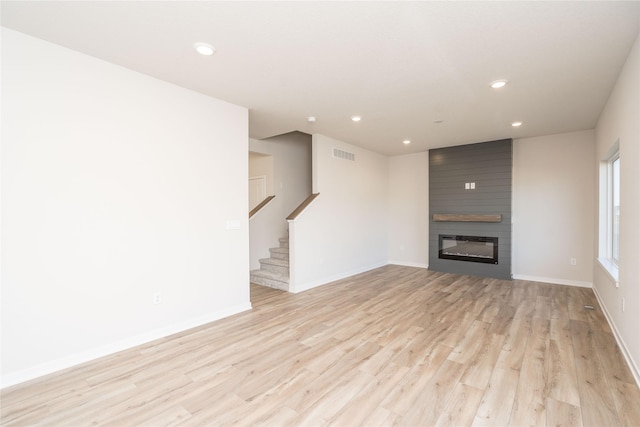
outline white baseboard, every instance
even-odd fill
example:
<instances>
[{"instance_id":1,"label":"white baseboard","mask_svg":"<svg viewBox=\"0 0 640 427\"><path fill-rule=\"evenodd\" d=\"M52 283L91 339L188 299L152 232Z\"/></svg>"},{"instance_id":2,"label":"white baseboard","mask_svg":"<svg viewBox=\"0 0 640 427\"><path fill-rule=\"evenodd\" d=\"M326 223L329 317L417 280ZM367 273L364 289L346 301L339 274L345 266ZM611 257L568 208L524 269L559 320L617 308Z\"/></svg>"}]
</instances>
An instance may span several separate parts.
<instances>
[{"instance_id":1,"label":"white baseboard","mask_svg":"<svg viewBox=\"0 0 640 427\"><path fill-rule=\"evenodd\" d=\"M214 312L207 315L187 320L170 326L157 329L94 348L41 364L19 371L7 374L0 378L0 389L15 385L65 369L125 350L177 333L193 328L248 310L252 308L251 303L247 303Z\"/></svg>"},{"instance_id":2,"label":"white baseboard","mask_svg":"<svg viewBox=\"0 0 640 427\"><path fill-rule=\"evenodd\" d=\"M334 282L338 280L344 279L348 277L382 267L388 264L387 262L381 262L383 263L376 264L342 273L324 278L311 282L300 284L295 284L294 289L290 289L290 293L299 293L307 290Z\"/></svg>"},{"instance_id":3,"label":"white baseboard","mask_svg":"<svg viewBox=\"0 0 640 427\"><path fill-rule=\"evenodd\" d=\"M513 279L519 280L523 280L555 284L581 287L590 288L594 285L590 282L570 280L554 278L535 276L524 275L514 274Z\"/></svg>"},{"instance_id":4,"label":"white baseboard","mask_svg":"<svg viewBox=\"0 0 640 427\"><path fill-rule=\"evenodd\" d=\"M620 348L623 355L627 363L639 388L640 386L640 370L638 366L633 359L629 350L621 336L607 309L598 293L596 288L594 286L593 291L607 321L612 330L617 343Z\"/></svg>"},{"instance_id":5,"label":"white baseboard","mask_svg":"<svg viewBox=\"0 0 640 427\"><path fill-rule=\"evenodd\" d=\"M405 262L401 261L396 261L392 260L388 262L390 264L402 266L413 267L419 268L428 269L428 264L420 263Z\"/></svg>"}]
</instances>

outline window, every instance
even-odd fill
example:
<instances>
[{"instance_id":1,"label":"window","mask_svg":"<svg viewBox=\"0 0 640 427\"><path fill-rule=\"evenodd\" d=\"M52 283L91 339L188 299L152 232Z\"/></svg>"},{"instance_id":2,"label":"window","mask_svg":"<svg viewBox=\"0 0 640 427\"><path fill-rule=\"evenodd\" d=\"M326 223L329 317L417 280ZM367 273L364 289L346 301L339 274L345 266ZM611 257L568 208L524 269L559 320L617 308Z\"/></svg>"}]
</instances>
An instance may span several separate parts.
<instances>
[{"instance_id":1,"label":"window","mask_svg":"<svg viewBox=\"0 0 640 427\"><path fill-rule=\"evenodd\" d=\"M620 221L620 165L619 142L616 142L605 159L602 160L600 168L599 205L599 237L598 260L602 266L618 287L618 265L620 257L619 251Z\"/></svg>"},{"instance_id":2,"label":"window","mask_svg":"<svg viewBox=\"0 0 640 427\"><path fill-rule=\"evenodd\" d=\"M618 264L619 260L619 229L620 207L620 161L619 154L616 153L615 157L611 159L609 168L611 173L610 185L611 197L611 203L609 207L611 218L611 245L610 249L611 259L614 263Z\"/></svg>"}]
</instances>

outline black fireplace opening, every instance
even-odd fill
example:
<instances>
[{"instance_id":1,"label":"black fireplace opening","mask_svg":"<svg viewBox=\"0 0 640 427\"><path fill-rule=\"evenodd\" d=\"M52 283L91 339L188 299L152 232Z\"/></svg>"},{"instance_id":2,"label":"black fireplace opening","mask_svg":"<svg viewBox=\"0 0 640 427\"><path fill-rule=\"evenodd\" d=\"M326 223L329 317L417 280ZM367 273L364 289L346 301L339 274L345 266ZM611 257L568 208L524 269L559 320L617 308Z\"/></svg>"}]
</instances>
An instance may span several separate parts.
<instances>
[{"instance_id":1,"label":"black fireplace opening","mask_svg":"<svg viewBox=\"0 0 640 427\"><path fill-rule=\"evenodd\" d=\"M444 259L483 263L498 264L498 237L474 236L448 235L439 235L439 258Z\"/></svg>"}]
</instances>

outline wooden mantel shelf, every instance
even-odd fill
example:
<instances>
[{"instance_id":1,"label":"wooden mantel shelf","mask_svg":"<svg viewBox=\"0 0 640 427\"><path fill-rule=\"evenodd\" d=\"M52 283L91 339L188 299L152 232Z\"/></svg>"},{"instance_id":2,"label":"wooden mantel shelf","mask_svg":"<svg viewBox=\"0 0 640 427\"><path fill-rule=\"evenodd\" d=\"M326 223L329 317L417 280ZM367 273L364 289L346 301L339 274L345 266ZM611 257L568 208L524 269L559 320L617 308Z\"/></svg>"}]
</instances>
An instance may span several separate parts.
<instances>
[{"instance_id":1,"label":"wooden mantel shelf","mask_svg":"<svg viewBox=\"0 0 640 427\"><path fill-rule=\"evenodd\" d=\"M433 221L440 222L492 222L494 223L502 221L502 214L433 214Z\"/></svg>"}]
</instances>

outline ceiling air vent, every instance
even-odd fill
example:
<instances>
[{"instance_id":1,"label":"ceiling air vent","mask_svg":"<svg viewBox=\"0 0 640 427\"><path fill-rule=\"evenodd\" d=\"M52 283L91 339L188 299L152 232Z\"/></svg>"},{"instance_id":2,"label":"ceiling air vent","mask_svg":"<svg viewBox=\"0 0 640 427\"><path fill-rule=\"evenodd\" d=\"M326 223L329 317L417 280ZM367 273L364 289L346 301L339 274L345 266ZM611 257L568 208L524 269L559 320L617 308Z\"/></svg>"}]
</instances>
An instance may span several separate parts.
<instances>
[{"instance_id":1,"label":"ceiling air vent","mask_svg":"<svg viewBox=\"0 0 640 427\"><path fill-rule=\"evenodd\" d=\"M355 161L355 154L335 148L333 148L333 157L352 161Z\"/></svg>"}]
</instances>

